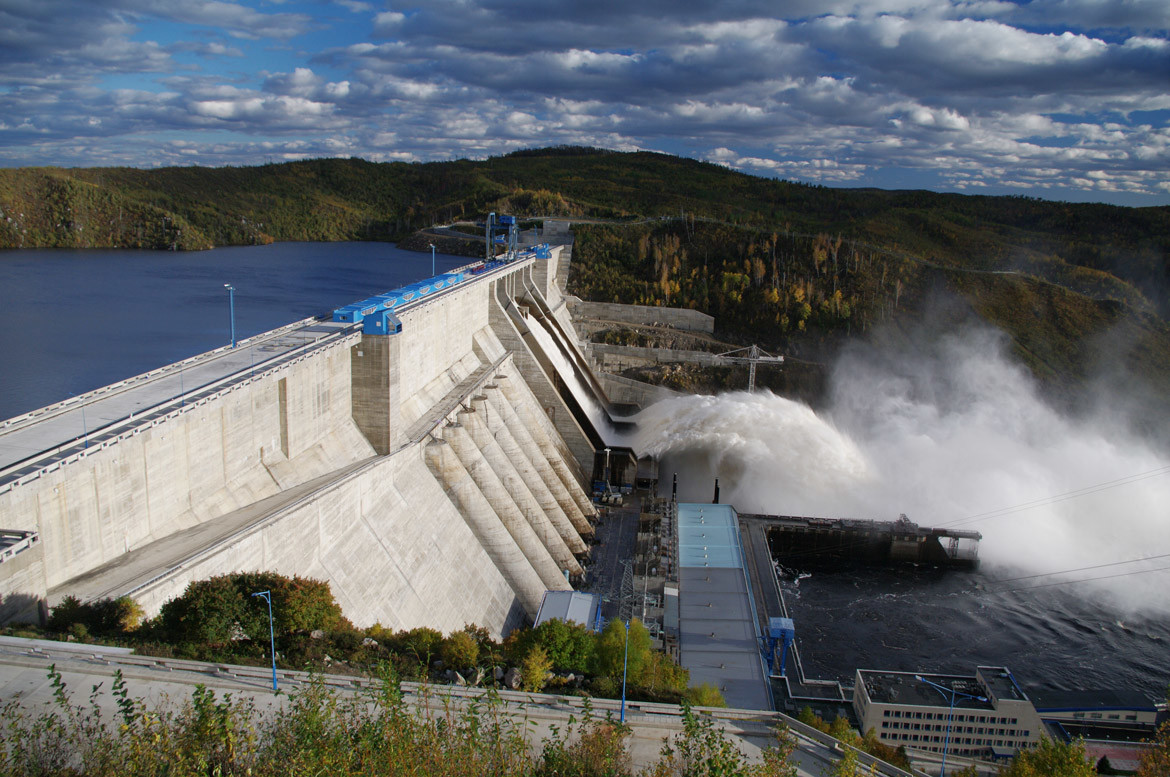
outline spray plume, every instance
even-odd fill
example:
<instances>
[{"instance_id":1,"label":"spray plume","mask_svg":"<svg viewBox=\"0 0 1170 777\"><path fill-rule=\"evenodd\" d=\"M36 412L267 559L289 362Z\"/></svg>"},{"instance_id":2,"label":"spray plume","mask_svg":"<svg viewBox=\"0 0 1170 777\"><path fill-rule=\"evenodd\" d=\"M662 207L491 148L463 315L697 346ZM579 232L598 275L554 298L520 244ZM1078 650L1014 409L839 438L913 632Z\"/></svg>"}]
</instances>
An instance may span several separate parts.
<instances>
[{"instance_id":1,"label":"spray plume","mask_svg":"<svg viewBox=\"0 0 1170 777\"><path fill-rule=\"evenodd\" d=\"M901 513L926 526L960 525L981 531L984 573L993 578L1078 569L1106 562L1129 561L1170 551L1170 458L1131 435L1108 414L1078 419L1062 415L1041 399L1030 375L1005 357L1001 335L985 329L967 329L905 350L856 345L846 350L833 371L829 408L822 413L766 392L680 397L655 404L638 415L635 449L661 458L663 478L679 471L683 499L707 500L714 477L720 477L726 500L742 512L837 517L892 519ZM1076 585L1122 611L1170 612L1170 598L1164 596L1170 572L1132 573L1166 566L1165 560L1110 567L1106 572L1126 575ZM1025 585L1093 577L1091 571L1016 584ZM1094 489L1085 487L1115 481L1116 487Z\"/></svg>"}]
</instances>

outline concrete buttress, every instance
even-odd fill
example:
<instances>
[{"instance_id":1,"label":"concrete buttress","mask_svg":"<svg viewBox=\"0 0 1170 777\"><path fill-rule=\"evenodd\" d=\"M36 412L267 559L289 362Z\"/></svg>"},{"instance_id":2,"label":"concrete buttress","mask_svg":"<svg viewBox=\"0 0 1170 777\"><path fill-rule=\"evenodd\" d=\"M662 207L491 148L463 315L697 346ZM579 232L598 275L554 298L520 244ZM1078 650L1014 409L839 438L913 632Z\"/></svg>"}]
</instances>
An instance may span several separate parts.
<instances>
[{"instance_id":1,"label":"concrete buttress","mask_svg":"<svg viewBox=\"0 0 1170 777\"><path fill-rule=\"evenodd\" d=\"M571 590L571 586L561 573L557 563L522 514L520 510L490 466L464 426L457 421L444 427L443 436L448 442L496 514L503 523L543 582L548 590ZM460 411L457 415L462 419L469 411Z\"/></svg>"},{"instance_id":2,"label":"concrete buttress","mask_svg":"<svg viewBox=\"0 0 1170 777\"><path fill-rule=\"evenodd\" d=\"M525 426L529 430L537 444L568 492L586 523L584 528L574 520L574 524L582 534L593 533L586 518L596 515L596 509L590 502L582 487L558 453L546 429L547 419L542 419L539 409L524 396L506 376L497 376L496 381Z\"/></svg>"},{"instance_id":3,"label":"concrete buttress","mask_svg":"<svg viewBox=\"0 0 1170 777\"><path fill-rule=\"evenodd\" d=\"M571 575L580 575L583 571L572 552L551 521L517 470L518 459L507 455L500 444L490 431L487 416L495 416L495 408L489 408L486 396L479 395L471 399L471 411L462 418L470 435L537 535L561 568L569 570Z\"/></svg>"},{"instance_id":4,"label":"concrete buttress","mask_svg":"<svg viewBox=\"0 0 1170 777\"><path fill-rule=\"evenodd\" d=\"M488 425L506 455L515 462L517 469L568 546L575 554L588 552L588 547L570 516L575 515L582 525L591 528L530 433L510 406L497 385L493 383L484 386L489 405L496 413L487 415Z\"/></svg>"},{"instance_id":5,"label":"concrete buttress","mask_svg":"<svg viewBox=\"0 0 1170 777\"><path fill-rule=\"evenodd\" d=\"M507 580L529 617L535 619L545 591L544 583L515 540L496 514L448 443L443 440L433 440L426 445L425 454L428 467L443 486L488 555Z\"/></svg>"}]
</instances>

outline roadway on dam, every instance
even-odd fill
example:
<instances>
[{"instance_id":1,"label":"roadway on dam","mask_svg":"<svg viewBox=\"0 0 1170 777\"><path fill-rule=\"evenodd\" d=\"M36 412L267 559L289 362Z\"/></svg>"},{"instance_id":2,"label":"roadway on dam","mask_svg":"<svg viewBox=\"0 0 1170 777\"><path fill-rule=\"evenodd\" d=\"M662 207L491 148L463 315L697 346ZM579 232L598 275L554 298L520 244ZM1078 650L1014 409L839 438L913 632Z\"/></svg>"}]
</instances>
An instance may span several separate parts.
<instances>
[{"instance_id":1,"label":"roadway on dam","mask_svg":"<svg viewBox=\"0 0 1170 777\"><path fill-rule=\"evenodd\" d=\"M350 324L308 319L238 342L237 348L221 348L23 415L0 422L0 487L125 432L129 428L146 424L204 396L227 388L233 380L247 380L258 370L263 371L327 345L361 327Z\"/></svg>"}]
</instances>

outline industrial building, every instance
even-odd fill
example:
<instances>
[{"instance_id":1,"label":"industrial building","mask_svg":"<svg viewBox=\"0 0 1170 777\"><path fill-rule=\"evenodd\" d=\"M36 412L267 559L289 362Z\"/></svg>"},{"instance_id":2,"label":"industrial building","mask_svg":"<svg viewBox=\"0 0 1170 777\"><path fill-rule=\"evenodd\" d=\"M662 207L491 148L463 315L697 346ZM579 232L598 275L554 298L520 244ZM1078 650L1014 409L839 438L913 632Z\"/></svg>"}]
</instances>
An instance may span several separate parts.
<instances>
[{"instance_id":1,"label":"industrial building","mask_svg":"<svg viewBox=\"0 0 1170 777\"><path fill-rule=\"evenodd\" d=\"M1012 756L1017 750L1037 745L1044 731L1044 725L1032 702L1006 667L978 667L974 676L962 676L867 670L857 669L853 697L853 707L862 732L872 730L886 744L940 753L946 748L950 754L979 758Z\"/></svg>"},{"instance_id":2,"label":"industrial building","mask_svg":"<svg viewBox=\"0 0 1170 777\"><path fill-rule=\"evenodd\" d=\"M758 636L757 616L746 570L736 511L729 504L677 504L679 632L680 663L689 670L692 684L709 683L719 688L730 706L749 709L773 709Z\"/></svg>"}]
</instances>

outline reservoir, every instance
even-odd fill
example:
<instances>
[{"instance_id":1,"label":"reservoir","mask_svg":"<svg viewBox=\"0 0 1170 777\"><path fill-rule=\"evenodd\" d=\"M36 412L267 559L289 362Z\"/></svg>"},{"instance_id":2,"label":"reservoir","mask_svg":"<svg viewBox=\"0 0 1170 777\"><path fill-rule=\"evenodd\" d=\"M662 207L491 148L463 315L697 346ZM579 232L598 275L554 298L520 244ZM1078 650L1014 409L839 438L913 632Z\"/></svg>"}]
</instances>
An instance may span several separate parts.
<instances>
[{"instance_id":1,"label":"reservoir","mask_svg":"<svg viewBox=\"0 0 1170 777\"><path fill-rule=\"evenodd\" d=\"M121 250L20 250L0 252L0 419L6 419L221 346L230 342L229 298L224 283L233 285L236 337L242 339L433 274L430 254L402 250L389 243L358 242L354 243L278 243L266 246L221 248L200 252L168 252ZM468 258L438 254L435 266L437 273L468 263Z\"/></svg>"}]
</instances>

